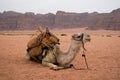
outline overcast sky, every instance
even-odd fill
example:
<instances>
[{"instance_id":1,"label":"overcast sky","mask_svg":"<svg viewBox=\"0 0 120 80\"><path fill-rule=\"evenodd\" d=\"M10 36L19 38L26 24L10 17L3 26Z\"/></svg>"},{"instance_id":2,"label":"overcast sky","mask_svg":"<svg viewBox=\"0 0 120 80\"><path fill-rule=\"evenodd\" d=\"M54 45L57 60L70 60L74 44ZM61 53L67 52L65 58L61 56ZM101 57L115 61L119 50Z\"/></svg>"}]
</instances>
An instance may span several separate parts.
<instances>
[{"instance_id":1,"label":"overcast sky","mask_svg":"<svg viewBox=\"0 0 120 80\"><path fill-rule=\"evenodd\" d=\"M0 0L0 12L7 11L15 11L24 13L25 12L44 13L42 14L46 13L50 13L48 12L55 13L59 10L69 12L75 12L79 13L86 12L94 12L94 11L102 13L110 12L115 9L120 8L120 0Z\"/></svg>"}]
</instances>

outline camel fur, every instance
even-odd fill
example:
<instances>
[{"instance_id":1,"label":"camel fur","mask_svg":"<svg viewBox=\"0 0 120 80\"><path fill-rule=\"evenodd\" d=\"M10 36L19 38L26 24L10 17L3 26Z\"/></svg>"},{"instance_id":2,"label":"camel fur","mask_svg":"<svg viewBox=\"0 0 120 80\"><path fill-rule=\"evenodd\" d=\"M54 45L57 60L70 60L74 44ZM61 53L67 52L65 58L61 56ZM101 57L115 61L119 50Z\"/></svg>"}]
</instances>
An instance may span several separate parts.
<instances>
[{"instance_id":1,"label":"camel fur","mask_svg":"<svg viewBox=\"0 0 120 80\"><path fill-rule=\"evenodd\" d=\"M70 64L74 59L77 55L79 53L80 49L84 44L85 43L91 40L90 35L82 33L83 34L76 34L72 35L71 42L70 46L67 52L65 52L61 51L58 45L55 45L54 48L49 50L46 56L46 57L43 58L42 63L44 66L48 66L50 68L54 70L57 70L67 68L69 68L73 65Z\"/></svg>"}]
</instances>

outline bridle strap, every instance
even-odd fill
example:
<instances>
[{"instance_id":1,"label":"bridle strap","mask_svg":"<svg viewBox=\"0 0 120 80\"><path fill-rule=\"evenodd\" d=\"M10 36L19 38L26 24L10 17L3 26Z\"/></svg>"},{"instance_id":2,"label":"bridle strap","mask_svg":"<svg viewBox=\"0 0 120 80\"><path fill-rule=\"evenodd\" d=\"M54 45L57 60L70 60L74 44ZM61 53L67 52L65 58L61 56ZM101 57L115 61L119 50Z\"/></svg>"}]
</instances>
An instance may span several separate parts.
<instances>
[{"instance_id":1,"label":"bridle strap","mask_svg":"<svg viewBox=\"0 0 120 80\"><path fill-rule=\"evenodd\" d=\"M84 46L84 40L83 42L84 33L82 33L81 36L82 48L83 46L84 51L87 51L85 47ZM74 39L74 40L79 41L81 40Z\"/></svg>"},{"instance_id":2,"label":"bridle strap","mask_svg":"<svg viewBox=\"0 0 120 80\"><path fill-rule=\"evenodd\" d=\"M81 38L82 44L82 48L83 46L84 51L87 51L84 45L83 36L84 38L84 33L82 33Z\"/></svg>"},{"instance_id":3,"label":"bridle strap","mask_svg":"<svg viewBox=\"0 0 120 80\"><path fill-rule=\"evenodd\" d=\"M87 51L84 45L83 39L82 41L82 46L85 52L86 51Z\"/></svg>"}]
</instances>

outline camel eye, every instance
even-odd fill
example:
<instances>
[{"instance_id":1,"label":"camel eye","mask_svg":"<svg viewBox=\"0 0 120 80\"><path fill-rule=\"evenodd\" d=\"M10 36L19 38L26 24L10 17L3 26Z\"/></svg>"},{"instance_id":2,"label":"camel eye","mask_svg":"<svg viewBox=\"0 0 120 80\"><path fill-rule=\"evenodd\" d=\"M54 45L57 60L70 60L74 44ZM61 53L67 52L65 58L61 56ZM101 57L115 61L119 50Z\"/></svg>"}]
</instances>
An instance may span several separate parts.
<instances>
[{"instance_id":1,"label":"camel eye","mask_svg":"<svg viewBox=\"0 0 120 80\"><path fill-rule=\"evenodd\" d=\"M81 36L77 36L77 38L81 38Z\"/></svg>"},{"instance_id":2,"label":"camel eye","mask_svg":"<svg viewBox=\"0 0 120 80\"><path fill-rule=\"evenodd\" d=\"M87 37L90 37L90 35L87 35Z\"/></svg>"}]
</instances>

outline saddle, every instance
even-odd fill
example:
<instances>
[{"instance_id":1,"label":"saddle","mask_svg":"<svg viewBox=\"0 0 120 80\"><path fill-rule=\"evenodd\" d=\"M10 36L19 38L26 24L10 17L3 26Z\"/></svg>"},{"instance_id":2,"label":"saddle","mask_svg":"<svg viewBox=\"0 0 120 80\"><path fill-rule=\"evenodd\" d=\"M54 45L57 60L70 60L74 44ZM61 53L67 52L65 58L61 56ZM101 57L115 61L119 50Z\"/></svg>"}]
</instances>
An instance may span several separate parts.
<instances>
[{"instance_id":1,"label":"saddle","mask_svg":"<svg viewBox=\"0 0 120 80\"><path fill-rule=\"evenodd\" d=\"M58 38L53 35L49 35L51 34L46 28L46 32L42 32L41 28L38 28L36 32L31 38L28 42L27 47L26 51L27 49L27 55L31 56L30 57L30 59L32 59L38 62L40 61L41 63L42 58L46 56L47 50L53 48L56 43L55 42L59 41Z\"/></svg>"}]
</instances>

